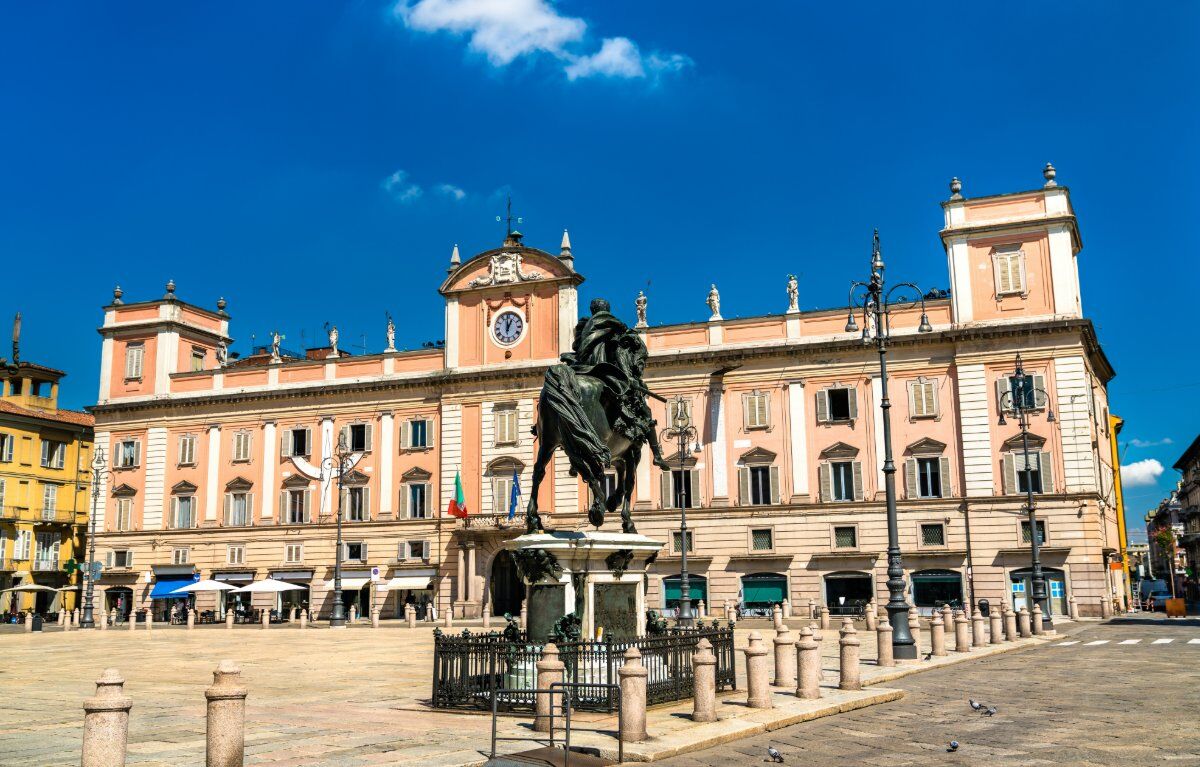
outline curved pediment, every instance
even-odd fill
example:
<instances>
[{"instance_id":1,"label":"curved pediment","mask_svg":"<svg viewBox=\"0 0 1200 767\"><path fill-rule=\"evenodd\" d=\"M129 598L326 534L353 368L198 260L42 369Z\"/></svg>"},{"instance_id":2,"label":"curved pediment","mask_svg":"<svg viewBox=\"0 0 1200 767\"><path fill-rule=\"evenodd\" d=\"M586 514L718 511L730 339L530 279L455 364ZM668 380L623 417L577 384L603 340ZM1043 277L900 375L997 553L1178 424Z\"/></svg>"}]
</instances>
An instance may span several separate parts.
<instances>
[{"instance_id":1,"label":"curved pediment","mask_svg":"<svg viewBox=\"0 0 1200 767\"><path fill-rule=\"evenodd\" d=\"M946 443L928 437L915 441L906 447L906 452L913 454L940 454L944 452L947 446Z\"/></svg>"},{"instance_id":2,"label":"curved pediment","mask_svg":"<svg viewBox=\"0 0 1200 767\"><path fill-rule=\"evenodd\" d=\"M1017 434L1003 443L1002 448L1005 451L1022 451L1024 447L1024 443L1021 434ZM1039 450L1044 446L1046 442L1045 438L1032 433L1028 433L1028 445L1031 450Z\"/></svg>"},{"instance_id":3,"label":"curved pediment","mask_svg":"<svg viewBox=\"0 0 1200 767\"><path fill-rule=\"evenodd\" d=\"M501 456L491 461L487 466L487 474L492 475L507 475L515 471L519 473L524 470L525 464L517 458L510 456Z\"/></svg>"},{"instance_id":4,"label":"curved pediment","mask_svg":"<svg viewBox=\"0 0 1200 767\"><path fill-rule=\"evenodd\" d=\"M443 294L496 287L515 287L523 284L568 278L581 282L581 278L559 258L545 251L525 246L509 239L504 246L478 254L454 269L439 289Z\"/></svg>"},{"instance_id":5,"label":"curved pediment","mask_svg":"<svg viewBox=\"0 0 1200 767\"><path fill-rule=\"evenodd\" d=\"M740 455L739 462L746 465L755 464L765 464L774 463L777 457L776 453L761 447L756 447Z\"/></svg>"},{"instance_id":6,"label":"curved pediment","mask_svg":"<svg viewBox=\"0 0 1200 767\"><path fill-rule=\"evenodd\" d=\"M837 442L824 449L820 454L821 459L853 458L860 452L858 448L843 442Z\"/></svg>"}]
</instances>

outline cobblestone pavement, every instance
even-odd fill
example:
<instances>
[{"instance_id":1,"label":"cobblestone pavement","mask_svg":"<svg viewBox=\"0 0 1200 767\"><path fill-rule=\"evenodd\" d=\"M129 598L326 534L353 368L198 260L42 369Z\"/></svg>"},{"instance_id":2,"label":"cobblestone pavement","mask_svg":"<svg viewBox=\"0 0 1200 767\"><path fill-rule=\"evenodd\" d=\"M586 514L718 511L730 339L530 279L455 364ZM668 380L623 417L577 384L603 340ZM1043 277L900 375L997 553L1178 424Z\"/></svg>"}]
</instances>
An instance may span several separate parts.
<instances>
[{"instance_id":1,"label":"cobblestone pavement","mask_svg":"<svg viewBox=\"0 0 1200 767\"><path fill-rule=\"evenodd\" d=\"M1056 643L914 675L892 684L908 693L899 701L795 726L656 763L673 767L726 767L763 764L768 743L781 751L787 765L906 765L1132 765L1155 764L1200 765L1200 732L1194 713L1200 709L1200 687L1195 676L1200 657L1200 640L1200 622L1132 618L1086 628ZM998 707L996 716L980 716L967 705L972 697ZM946 744L953 739L961 743L957 753L948 753Z\"/></svg>"}]
</instances>

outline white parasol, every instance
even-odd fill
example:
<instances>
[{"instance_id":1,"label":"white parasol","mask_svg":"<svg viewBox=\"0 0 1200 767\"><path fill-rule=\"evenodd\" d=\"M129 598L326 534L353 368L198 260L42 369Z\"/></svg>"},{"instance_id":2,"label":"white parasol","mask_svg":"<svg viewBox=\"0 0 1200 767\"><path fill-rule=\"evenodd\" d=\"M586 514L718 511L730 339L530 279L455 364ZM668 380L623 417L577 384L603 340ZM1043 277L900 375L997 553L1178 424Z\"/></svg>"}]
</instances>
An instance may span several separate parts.
<instances>
[{"instance_id":1,"label":"white parasol","mask_svg":"<svg viewBox=\"0 0 1200 767\"><path fill-rule=\"evenodd\" d=\"M253 582L247 585L233 590L233 593L276 593L293 590L304 590L306 587L293 584L269 578L263 580Z\"/></svg>"}]
</instances>

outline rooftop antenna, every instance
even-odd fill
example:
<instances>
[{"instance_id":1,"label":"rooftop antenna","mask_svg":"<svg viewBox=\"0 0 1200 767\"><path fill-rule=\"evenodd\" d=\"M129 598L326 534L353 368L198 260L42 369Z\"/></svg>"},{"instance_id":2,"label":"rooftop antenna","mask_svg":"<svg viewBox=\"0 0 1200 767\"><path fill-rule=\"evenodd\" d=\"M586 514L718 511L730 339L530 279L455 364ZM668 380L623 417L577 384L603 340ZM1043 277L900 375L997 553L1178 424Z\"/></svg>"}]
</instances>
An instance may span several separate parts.
<instances>
[{"instance_id":1,"label":"rooftop antenna","mask_svg":"<svg viewBox=\"0 0 1200 767\"><path fill-rule=\"evenodd\" d=\"M506 217L496 216L495 219L497 222L506 221L506 237L511 237L513 233L513 225L514 221L518 224L523 223L523 217L513 217L511 207L511 195L508 195L507 200Z\"/></svg>"}]
</instances>

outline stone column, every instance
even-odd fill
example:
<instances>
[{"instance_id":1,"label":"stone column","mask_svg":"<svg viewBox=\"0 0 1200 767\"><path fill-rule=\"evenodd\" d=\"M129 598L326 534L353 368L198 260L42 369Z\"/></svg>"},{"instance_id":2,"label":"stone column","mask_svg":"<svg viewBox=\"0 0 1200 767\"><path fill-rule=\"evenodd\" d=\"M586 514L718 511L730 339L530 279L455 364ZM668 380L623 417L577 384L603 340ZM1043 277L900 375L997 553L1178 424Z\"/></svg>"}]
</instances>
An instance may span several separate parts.
<instances>
[{"instance_id":1,"label":"stone column","mask_svg":"<svg viewBox=\"0 0 1200 767\"><path fill-rule=\"evenodd\" d=\"M1002 640L1003 626L1003 621L999 607L991 610L989 617L989 631L991 644L1000 644Z\"/></svg>"},{"instance_id":2,"label":"stone column","mask_svg":"<svg viewBox=\"0 0 1200 767\"><path fill-rule=\"evenodd\" d=\"M528 628L528 615L527 600L522 600L520 611L520 626L523 630Z\"/></svg>"},{"instance_id":3,"label":"stone column","mask_svg":"<svg viewBox=\"0 0 1200 767\"><path fill-rule=\"evenodd\" d=\"M985 633L985 620L981 612L976 610L972 617L972 645L975 647L984 647L987 643Z\"/></svg>"},{"instance_id":4,"label":"stone column","mask_svg":"<svg viewBox=\"0 0 1200 767\"><path fill-rule=\"evenodd\" d=\"M970 642L967 618L963 612L959 612L954 619L955 641L954 651L962 653L970 651Z\"/></svg>"},{"instance_id":5,"label":"stone column","mask_svg":"<svg viewBox=\"0 0 1200 767\"><path fill-rule=\"evenodd\" d=\"M132 706L132 700L124 694L123 685L124 681L117 669L111 668L105 670L96 682L96 696L84 701L83 707L85 712L81 767L125 767L129 712Z\"/></svg>"},{"instance_id":6,"label":"stone column","mask_svg":"<svg viewBox=\"0 0 1200 767\"><path fill-rule=\"evenodd\" d=\"M235 616L234 610L230 608L226 610L225 621L225 626L227 630L232 630L234 626L234 622Z\"/></svg>"},{"instance_id":7,"label":"stone column","mask_svg":"<svg viewBox=\"0 0 1200 767\"><path fill-rule=\"evenodd\" d=\"M864 613L865 626L868 631L877 631L878 619L877 609L873 601L866 606Z\"/></svg>"},{"instance_id":8,"label":"stone column","mask_svg":"<svg viewBox=\"0 0 1200 767\"><path fill-rule=\"evenodd\" d=\"M820 648L813 638L813 632L811 627L805 627L801 629L797 650L799 672L798 684L796 692L797 697L804 699L815 699L821 697L820 691L821 671Z\"/></svg>"},{"instance_id":9,"label":"stone column","mask_svg":"<svg viewBox=\"0 0 1200 767\"><path fill-rule=\"evenodd\" d=\"M307 629L308 625L308 610L301 610L299 613L299 624L301 630Z\"/></svg>"},{"instance_id":10,"label":"stone column","mask_svg":"<svg viewBox=\"0 0 1200 767\"><path fill-rule=\"evenodd\" d=\"M466 586L467 602L474 604L478 599L476 592L475 574L476 570L476 544L472 541L467 543L467 557ZM464 606L463 618L467 617L466 610L466 606Z\"/></svg>"},{"instance_id":11,"label":"stone column","mask_svg":"<svg viewBox=\"0 0 1200 767\"><path fill-rule=\"evenodd\" d=\"M932 656L941 657L947 655L945 644L945 627L943 618L941 613L935 610L932 618L930 622L931 644L931 650Z\"/></svg>"},{"instance_id":12,"label":"stone column","mask_svg":"<svg viewBox=\"0 0 1200 767\"><path fill-rule=\"evenodd\" d=\"M1017 618L1016 613L1007 605L1005 605L1004 620L1004 638L1006 642L1012 642L1018 637Z\"/></svg>"},{"instance_id":13,"label":"stone column","mask_svg":"<svg viewBox=\"0 0 1200 767\"><path fill-rule=\"evenodd\" d=\"M782 614L782 609L780 605L777 604L772 607L772 614L773 628L777 631L783 626Z\"/></svg>"},{"instance_id":14,"label":"stone column","mask_svg":"<svg viewBox=\"0 0 1200 767\"><path fill-rule=\"evenodd\" d=\"M1035 635L1040 635L1043 631L1042 620L1043 622L1043 613L1040 605L1035 601L1030 617L1030 626L1031 632Z\"/></svg>"},{"instance_id":15,"label":"stone column","mask_svg":"<svg viewBox=\"0 0 1200 767\"><path fill-rule=\"evenodd\" d=\"M1032 635L1030 625L1030 616L1027 608L1023 606L1018 612L1017 621L1019 634L1021 638L1027 638Z\"/></svg>"},{"instance_id":16,"label":"stone column","mask_svg":"<svg viewBox=\"0 0 1200 767\"><path fill-rule=\"evenodd\" d=\"M642 664L640 651L635 647L630 647L624 654L624 663L618 672L621 695L621 735L625 741L634 742L644 741L649 737L646 728L647 687L648 671Z\"/></svg>"},{"instance_id":17,"label":"stone column","mask_svg":"<svg viewBox=\"0 0 1200 767\"><path fill-rule=\"evenodd\" d=\"M882 667L890 667L895 665L892 642L893 631L889 621L884 617L879 623L877 629L877 638L878 648L877 652L878 660L878 665Z\"/></svg>"},{"instance_id":18,"label":"stone column","mask_svg":"<svg viewBox=\"0 0 1200 767\"><path fill-rule=\"evenodd\" d=\"M33 628L33 615L32 611L26 613L24 621L24 628L25 632L32 632Z\"/></svg>"},{"instance_id":19,"label":"stone column","mask_svg":"<svg viewBox=\"0 0 1200 767\"><path fill-rule=\"evenodd\" d=\"M692 658L694 682L694 707L692 719L697 722L713 722L717 720L716 707L716 660L710 641L701 637Z\"/></svg>"},{"instance_id":20,"label":"stone column","mask_svg":"<svg viewBox=\"0 0 1200 767\"><path fill-rule=\"evenodd\" d=\"M552 684L563 682L565 666L559 658L559 653L556 646L552 641L544 646L541 659L536 663L536 688L540 690L549 690ZM537 692L535 696L535 716L533 729L538 732L551 732L551 713L557 703L555 698L548 692ZM561 704L562 698L561 694L557 699Z\"/></svg>"},{"instance_id":21,"label":"stone column","mask_svg":"<svg viewBox=\"0 0 1200 767\"><path fill-rule=\"evenodd\" d=\"M195 609L189 609L187 613L187 622L186 624L187 630L193 630L195 625Z\"/></svg>"},{"instance_id":22,"label":"stone column","mask_svg":"<svg viewBox=\"0 0 1200 767\"><path fill-rule=\"evenodd\" d=\"M820 609L820 628L827 631L830 627L830 612L827 605L822 605Z\"/></svg>"},{"instance_id":23,"label":"stone column","mask_svg":"<svg viewBox=\"0 0 1200 767\"><path fill-rule=\"evenodd\" d=\"M796 642L795 635L791 633L788 626L784 624L778 630L773 640L775 673L774 686L791 688L796 685L796 664L797 660L795 646Z\"/></svg>"},{"instance_id":24,"label":"stone column","mask_svg":"<svg viewBox=\"0 0 1200 767\"><path fill-rule=\"evenodd\" d=\"M491 604L486 604L481 607L482 617L482 627L485 631L491 628Z\"/></svg>"},{"instance_id":25,"label":"stone column","mask_svg":"<svg viewBox=\"0 0 1200 767\"><path fill-rule=\"evenodd\" d=\"M707 616L707 608L705 600L701 599L698 603L697 608L697 617L700 619L705 619Z\"/></svg>"},{"instance_id":26,"label":"stone column","mask_svg":"<svg viewBox=\"0 0 1200 767\"><path fill-rule=\"evenodd\" d=\"M242 767L244 760L245 701L249 691L242 684L240 668L232 660L222 660L214 672L214 682L205 692L207 703L207 736L206 767Z\"/></svg>"},{"instance_id":27,"label":"stone column","mask_svg":"<svg viewBox=\"0 0 1200 767\"><path fill-rule=\"evenodd\" d=\"M772 703L769 685L769 673L767 665L767 650L759 633L755 631L748 636L748 647L744 650L747 673L747 689L748 695L747 704L748 708L772 708Z\"/></svg>"},{"instance_id":28,"label":"stone column","mask_svg":"<svg viewBox=\"0 0 1200 767\"><path fill-rule=\"evenodd\" d=\"M845 690L861 690L860 667L860 641L857 636L857 632L850 618L845 617L840 632L840 675L839 688Z\"/></svg>"},{"instance_id":29,"label":"stone column","mask_svg":"<svg viewBox=\"0 0 1200 767\"><path fill-rule=\"evenodd\" d=\"M1076 599L1074 595L1071 595L1068 600L1069 616L1072 620L1078 620L1078 608Z\"/></svg>"},{"instance_id":30,"label":"stone column","mask_svg":"<svg viewBox=\"0 0 1200 767\"><path fill-rule=\"evenodd\" d=\"M783 616L785 620L792 618L792 610L790 600L785 598L782 604Z\"/></svg>"}]
</instances>

